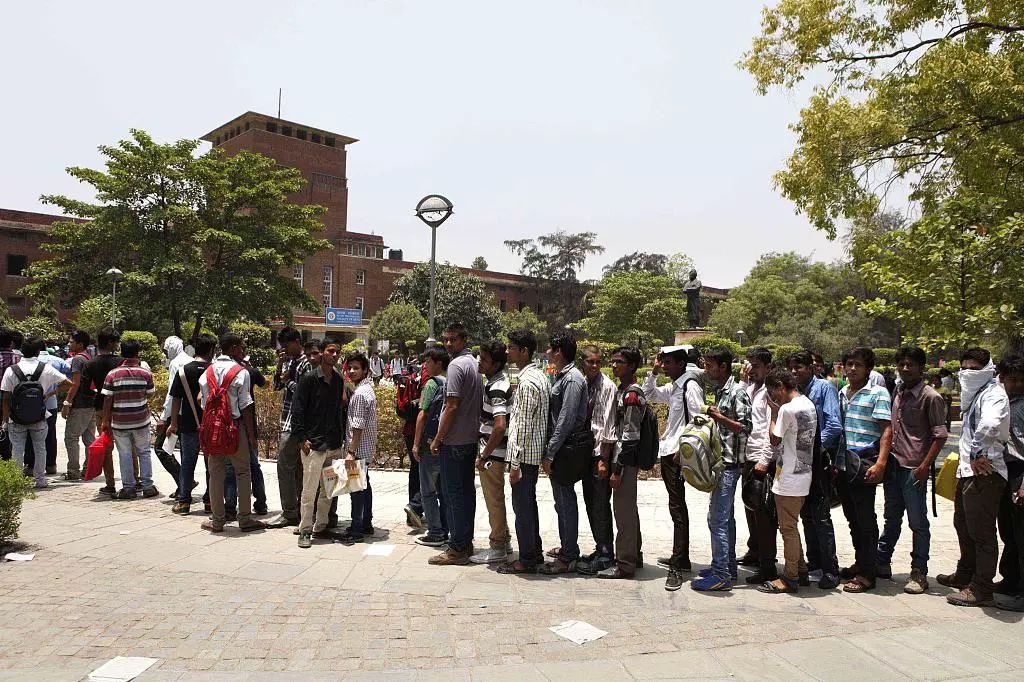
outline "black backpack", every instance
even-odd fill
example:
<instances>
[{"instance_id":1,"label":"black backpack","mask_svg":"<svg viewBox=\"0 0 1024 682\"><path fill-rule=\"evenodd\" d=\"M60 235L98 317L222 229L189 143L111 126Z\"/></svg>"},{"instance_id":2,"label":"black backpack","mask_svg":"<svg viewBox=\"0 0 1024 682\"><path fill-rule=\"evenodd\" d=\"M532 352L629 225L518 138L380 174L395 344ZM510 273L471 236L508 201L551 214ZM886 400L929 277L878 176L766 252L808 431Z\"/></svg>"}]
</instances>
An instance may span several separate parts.
<instances>
[{"instance_id":1,"label":"black backpack","mask_svg":"<svg viewBox=\"0 0 1024 682\"><path fill-rule=\"evenodd\" d=\"M45 368L43 362L38 362L37 366L30 377L27 377L18 365L13 365L11 369L20 382L12 390L10 417L15 423L23 425L34 424L46 420L47 416L45 405L45 392L39 380Z\"/></svg>"},{"instance_id":2,"label":"black backpack","mask_svg":"<svg viewBox=\"0 0 1024 682\"><path fill-rule=\"evenodd\" d=\"M651 470L659 460L660 452L660 437L658 419L650 403L646 401L644 414L640 428L640 439L637 454L637 466L643 470ZM635 390L631 388L627 390Z\"/></svg>"},{"instance_id":3,"label":"black backpack","mask_svg":"<svg viewBox=\"0 0 1024 682\"><path fill-rule=\"evenodd\" d=\"M445 403L446 394L444 381L438 377L434 377L430 380L438 383L437 389L433 395L428 406L427 415L427 421L424 427L424 431L423 435L429 440L434 438L438 432L441 413Z\"/></svg>"}]
</instances>

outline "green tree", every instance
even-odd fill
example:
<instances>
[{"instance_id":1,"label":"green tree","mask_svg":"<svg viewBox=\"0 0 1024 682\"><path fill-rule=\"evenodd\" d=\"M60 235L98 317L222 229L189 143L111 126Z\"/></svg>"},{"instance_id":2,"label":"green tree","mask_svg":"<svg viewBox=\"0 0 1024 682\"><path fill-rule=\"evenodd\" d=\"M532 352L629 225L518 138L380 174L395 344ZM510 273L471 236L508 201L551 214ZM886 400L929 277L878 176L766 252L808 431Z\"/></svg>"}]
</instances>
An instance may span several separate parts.
<instances>
[{"instance_id":1,"label":"green tree","mask_svg":"<svg viewBox=\"0 0 1024 682\"><path fill-rule=\"evenodd\" d=\"M534 332L538 339L538 347L542 346L543 337L545 336L546 326L544 322L530 309L527 307L520 310L510 310L502 314L500 318L500 327L502 336L507 339L509 332L521 329L527 329Z\"/></svg>"},{"instance_id":2,"label":"green tree","mask_svg":"<svg viewBox=\"0 0 1024 682\"><path fill-rule=\"evenodd\" d=\"M631 343L645 349L657 343L674 339L674 331L683 325L686 314L686 303L676 282L666 275L658 275L642 270L612 274L606 277L598 284L591 297L592 306L590 314L574 326L585 332L588 337L611 342Z\"/></svg>"},{"instance_id":3,"label":"green tree","mask_svg":"<svg viewBox=\"0 0 1024 682\"><path fill-rule=\"evenodd\" d=\"M950 200L939 209L905 229L891 231L866 248L866 259L859 269L866 281L878 290L878 296L859 305L866 314L888 316L900 322L906 336L926 349L959 348L994 339L1009 345L1017 343L1024 330L1019 304L1024 298L1024 286L1020 274L1024 269L1024 215L1018 214L1006 219L1003 206L978 201Z\"/></svg>"},{"instance_id":4,"label":"green tree","mask_svg":"<svg viewBox=\"0 0 1024 682\"><path fill-rule=\"evenodd\" d=\"M680 252L670 255L641 252L635 252L621 257L610 265L603 268L604 275L642 270L657 275L667 275L681 284L686 280L690 270L695 269L694 261L688 256Z\"/></svg>"},{"instance_id":5,"label":"green tree","mask_svg":"<svg viewBox=\"0 0 1024 682\"><path fill-rule=\"evenodd\" d=\"M74 325L77 329L87 331L94 339L100 331L111 327L111 311L112 301L109 293L85 298L78 306L73 319ZM119 304L116 316L119 321L124 321L124 314Z\"/></svg>"},{"instance_id":6,"label":"green tree","mask_svg":"<svg viewBox=\"0 0 1024 682\"><path fill-rule=\"evenodd\" d=\"M520 272L524 275L533 278L539 301L544 301L545 305L541 315L547 324L549 331L553 331L579 319L585 287L578 279L578 275L589 256L605 252L603 247L596 243L597 235L592 232L570 233L560 230L554 233L540 236L535 239L509 240L503 242L511 251L522 258Z\"/></svg>"},{"instance_id":7,"label":"green tree","mask_svg":"<svg viewBox=\"0 0 1024 682\"><path fill-rule=\"evenodd\" d=\"M99 148L106 160L106 171L77 167L67 169L70 175L95 190L96 204L57 195L43 196L45 202L58 206L68 215L92 220L88 224L66 221L55 222L45 247L53 256L33 263L29 273L33 280L24 293L40 300L51 300L58 294L76 303L105 292L109 283L95 274L116 266L125 273L117 298L132 322L152 329L169 319L175 334L184 338L183 325L188 320L196 333L207 319L227 323L238 318L265 321L288 314L292 308L320 309L318 303L293 280L289 269L311 253L331 246L314 235L323 228L317 218L325 209L288 200L306 184L298 170L278 166L275 160L247 151L228 158L218 147L197 158L198 141L185 140L170 144L157 144L144 131L132 130L131 139Z\"/></svg>"},{"instance_id":8,"label":"green tree","mask_svg":"<svg viewBox=\"0 0 1024 682\"><path fill-rule=\"evenodd\" d=\"M472 269L483 270L488 270L488 263L486 259L482 256L476 256L472 262L471 267Z\"/></svg>"},{"instance_id":9,"label":"green tree","mask_svg":"<svg viewBox=\"0 0 1024 682\"><path fill-rule=\"evenodd\" d=\"M717 304L708 324L717 334L736 340L738 331L744 331L744 345L796 345L816 350L831 357L848 347L860 343L875 343L885 339L875 338L872 321L847 299L858 292L860 285L855 273L848 265L813 263L807 258L791 252L766 254L760 258L741 285L732 289L727 300Z\"/></svg>"},{"instance_id":10,"label":"green tree","mask_svg":"<svg viewBox=\"0 0 1024 682\"><path fill-rule=\"evenodd\" d=\"M762 94L775 85L792 90L811 73L823 75L794 127L798 140L796 149L776 179L777 186L817 228L834 237L839 219L864 219L875 214L882 199L894 184L902 184L925 214L957 191L1003 200L1007 217L1024 207L1024 107L1024 6L1016 0L979 0L970 2L886 0L779 0L763 14L762 30L741 63L755 78Z\"/></svg>"},{"instance_id":11,"label":"green tree","mask_svg":"<svg viewBox=\"0 0 1024 682\"><path fill-rule=\"evenodd\" d=\"M5 327L11 327L14 325L14 321L10 314L5 300L0 296L0 326Z\"/></svg>"},{"instance_id":12,"label":"green tree","mask_svg":"<svg viewBox=\"0 0 1024 682\"><path fill-rule=\"evenodd\" d=\"M442 330L451 323L462 322L468 327L473 344L494 338L499 332L499 312L481 279L466 274L451 264L437 264L435 299L435 334L439 338ZM420 263L396 280L389 302L412 304L425 319L429 313L430 263Z\"/></svg>"},{"instance_id":13,"label":"green tree","mask_svg":"<svg viewBox=\"0 0 1024 682\"><path fill-rule=\"evenodd\" d=\"M372 341L386 340L397 345L404 352L409 340L426 340L428 333L428 321L413 304L406 303L391 303L377 312L370 321L369 330L369 336Z\"/></svg>"},{"instance_id":14,"label":"green tree","mask_svg":"<svg viewBox=\"0 0 1024 682\"><path fill-rule=\"evenodd\" d=\"M156 370L162 366L166 358L158 339L153 333L146 331L135 331L129 330L121 332L121 342L130 341L137 341L140 345L139 357L150 365L152 369Z\"/></svg>"}]
</instances>

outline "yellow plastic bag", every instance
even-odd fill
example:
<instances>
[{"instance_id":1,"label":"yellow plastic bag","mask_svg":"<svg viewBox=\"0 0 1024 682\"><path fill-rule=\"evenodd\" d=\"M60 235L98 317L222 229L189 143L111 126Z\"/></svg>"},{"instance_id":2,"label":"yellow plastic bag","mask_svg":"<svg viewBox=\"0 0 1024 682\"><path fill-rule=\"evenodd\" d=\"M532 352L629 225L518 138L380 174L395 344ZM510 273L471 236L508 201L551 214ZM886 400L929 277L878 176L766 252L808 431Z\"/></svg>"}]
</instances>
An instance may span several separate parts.
<instances>
[{"instance_id":1,"label":"yellow plastic bag","mask_svg":"<svg viewBox=\"0 0 1024 682\"><path fill-rule=\"evenodd\" d=\"M935 485L935 492L946 499L953 501L955 497L957 482L957 470L959 466L959 455L956 453L951 453L947 457L937 475Z\"/></svg>"}]
</instances>

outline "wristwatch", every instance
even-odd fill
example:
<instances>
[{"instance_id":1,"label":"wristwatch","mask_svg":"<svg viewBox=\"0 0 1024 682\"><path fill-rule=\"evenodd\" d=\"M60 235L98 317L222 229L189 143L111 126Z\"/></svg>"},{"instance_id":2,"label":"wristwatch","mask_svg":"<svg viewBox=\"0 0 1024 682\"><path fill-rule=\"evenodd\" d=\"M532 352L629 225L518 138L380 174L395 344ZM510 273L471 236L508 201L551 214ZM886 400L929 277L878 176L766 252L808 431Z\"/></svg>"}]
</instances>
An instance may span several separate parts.
<instances>
[{"instance_id":1,"label":"wristwatch","mask_svg":"<svg viewBox=\"0 0 1024 682\"><path fill-rule=\"evenodd\" d=\"M62 404L66 407L71 407L72 405L72 403L66 400L64 400Z\"/></svg>"}]
</instances>

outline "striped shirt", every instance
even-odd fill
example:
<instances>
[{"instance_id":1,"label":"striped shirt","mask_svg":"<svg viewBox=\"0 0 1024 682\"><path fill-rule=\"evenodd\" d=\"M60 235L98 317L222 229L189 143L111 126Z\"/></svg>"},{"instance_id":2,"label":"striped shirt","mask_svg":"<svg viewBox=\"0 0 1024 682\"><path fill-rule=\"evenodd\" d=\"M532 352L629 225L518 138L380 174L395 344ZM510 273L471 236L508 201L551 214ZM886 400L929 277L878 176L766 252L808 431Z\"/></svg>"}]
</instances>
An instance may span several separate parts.
<instances>
[{"instance_id":1,"label":"striped shirt","mask_svg":"<svg viewBox=\"0 0 1024 682\"><path fill-rule=\"evenodd\" d=\"M376 398L372 378L368 377L360 383L351 397L348 408L348 428L346 442L351 445L353 429L361 429L361 435L356 453L357 460L370 460L376 452L378 435L378 422Z\"/></svg>"},{"instance_id":2,"label":"striped shirt","mask_svg":"<svg viewBox=\"0 0 1024 682\"><path fill-rule=\"evenodd\" d=\"M117 430L130 430L150 427L152 417L147 397L156 393L151 372L141 367L139 358L125 358L121 365L112 369L106 376L101 392L105 396L112 396L111 428Z\"/></svg>"},{"instance_id":3,"label":"striped shirt","mask_svg":"<svg viewBox=\"0 0 1024 682\"><path fill-rule=\"evenodd\" d=\"M308 372L314 369L304 354L294 357L290 357L275 373L273 379L274 391L283 390L282 409L280 423L281 432L291 432L292 403L299 380Z\"/></svg>"},{"instance_id":4,"label":"striped shirt","mask_svg":"<svg viewBox=\"0 0 1024 682\"><path fill-rule=\"evenodd\" d=\"M547 440L546 436L550 397L550 383L542 370L531 364L520 372L510 415L508 435L508 460L513 468L519 468L520 464L540 466Z\"/></svg>"},{"instance_id":5,"label":"striped shirt","mask_svg":"<svg viewBox=\"0 0 1024 682\"><path fill-rule=\"evenodd\" d=\"M484 388L479 437L482 452L493 431L495 417L500 416L507 418L509 407L512 402L512 390L507 372L503 370L489 378ZM507 458L507 430L505 436L491 454L491 458L502 459Z\"/></svg>"},{"instance_id":6,"label":"striped shirt","mask_svg":"<svg viewBox=\"0 0 1024 682\"><path fill-rule=\"evenodd\" d=\"M862 447L879 444L882 433L881 421L891 421L891 405L888 391L884 388L869 383L853 394L849 385L844 388L841 394L841 403L844 414L844 430L847 447Z\"/></svg>"},{"instance_id":7,"label":"striped shirt","mask_svg":"<svg viewBox=\"0 0 1024 682\"><path fill-rule=\"evenodd\" d=\"M618 440L616 430L617 404L617 397L618 389L612 380L600 372L594 380L588 380L588 391L589 395L588 408L590 412L591 428L595 440L595 444L593 453L594 457L602 457L602 445L606 443L613 444Z\"/></svg>"}]
</instances>

